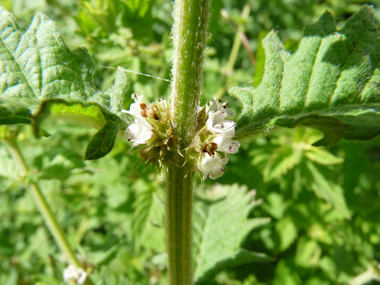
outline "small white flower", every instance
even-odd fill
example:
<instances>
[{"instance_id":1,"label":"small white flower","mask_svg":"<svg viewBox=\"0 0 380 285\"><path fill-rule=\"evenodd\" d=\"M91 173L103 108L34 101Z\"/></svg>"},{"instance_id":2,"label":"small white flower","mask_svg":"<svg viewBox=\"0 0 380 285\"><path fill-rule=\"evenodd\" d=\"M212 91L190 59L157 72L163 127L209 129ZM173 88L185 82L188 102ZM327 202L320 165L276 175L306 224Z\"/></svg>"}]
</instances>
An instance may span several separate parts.
<instances>
[{"instance_id":1,"label":"small white flower","mask_svg":"<svg viewBox=\"0 0 380 285\"><path fill-rule=\"evenodd\" d=\"M213 140L213 142L217 144L218 146L217 150L223 152L234 154L238 152L240 146L239 142L235 141L228 137L221 135L217 135Z\"/></svg>"},{"instance_id":2,"label":"small white flower","mask_svg":"<svg viewBox=\"0 0 380 285\"><path fill-rule=\"evenodd\" d=\"M226 119L228 117L233 115L233 111L227 108L227 103L222 104L217 100L215 99L210 102L210 106L208 108L208 118L206 124L206 130L213 135L215 135L211 142L207 143L203 150L203 154L201 157L201 169L204 176L213 179L219 178L225 170L225 165L228 161L227 157L222 158L218 152L230 153L232 154L237 153L240 146L239 142L232 140L235 135L235 128L236 126L234 122Z\"/></svg>"},{"instance_id":3,"label":"small white flower","mask_svg":"<svg viewBox=\"0 0 380 285\"><path fill-rule=\"evenodd\" d=\"M218 151L230 153L237 153L240 146L239 142L231 140L235 134L235 124L233 121L225 120L228 117L233 115L233 111L227 108L225 104L220 104L215 98L211 104L209 108L209 117L206 124L206 129L212 133L218 135L214 138L213 142L218 145Z\"/></svg>"},{"instance_id":4,"label":"small white flower","mask_svg":"<svg viewBox=\"0 0 380 285\"><path fill-rule=\"evenodd\" d=\"M233 116L234 114L232 110L227 108L227 103L220 104L222 103L215 98L211 101L210 102L209 111L217 112L222 110L223 111L227 113L227 116L225 117Z\"/></svg>"},{"instance_id":5,"label":"small white flower","mask_svg":"<svg viewBox=\"0 0 380 285\"><path fill-rule=\"evenodd\" d=\"M78 276L77 281L78 284L83 284L85 281L87 277L87 273L81 268L78 268L77 271Z\"/></svg>"},{"instance_id":6,"label":"small white flower","mask_svg":"<svg viewBox=\"0 0 380 285\"><path fill-rule=\"evenodd\" d=\"M217 155L211 156L207 153L204 153L204 156L202 160L202 171L205 177L209 177L212 179L216 179L222 176L225 170L225 166L228 162L228 158L227 157L221 158L221 157Z\"/></svg>"},{"instance_id":7,"label":"small white flower","mask_svg":"<svg viewBox=\"0 0 380 285\"><path fill-rule=\"evenodd\" d=\"M150 139L153 133L151 125L142 114L142 111L146 108L146 104L142 102L143 95L138 96L137 94L132 94L132 99L134 99L136 103L132 103L129 111L123 110L121 111L127 113L135 117L135 123L129 126L125 131L125 135L128 141L133 141L132 148L138 145L143 144Z\"/></svg>"},{"instance_id":8,"label":"small white flower","mask_svg":"<svg viewBox=\"0 0 380 285\"><path fill-rule=\"evenodd\" d=\"M63 275L64 281L66 282L70 279L75 278L76 274L76 268L72 265L70 265L64 270Z\"/></svg>"},{"instance_id":9,"label":"small white flower","mask_svg":"<svg viewBox=\"0 0 380 285\"><path fill-rule=\"evenodd\" d=\"M233 121L225 120L225 119L233 114L232 110L228 109L225 104L220 104L215 98L210 105L209 117L206 124L206 129L212 133L217 135L212 142L216 143L218 146L217 150L222 152L231 153L237 153L240 146L239 142L232 140L235 135L235 124Z\"/></svg>"},{"instance_id":10,"label":"small white flower","mask_svg":"<svg viewBox=\"0 0 380 285\"><path fill-rule=\"evenodd\" d=\"M83 284L85 281L87 277L87 273L81 268L77 268L73 265L69 265L64 271L63 274L64 282L68 282L70 280L75 282L78 284Z\"/></svg>"}]
</instances>

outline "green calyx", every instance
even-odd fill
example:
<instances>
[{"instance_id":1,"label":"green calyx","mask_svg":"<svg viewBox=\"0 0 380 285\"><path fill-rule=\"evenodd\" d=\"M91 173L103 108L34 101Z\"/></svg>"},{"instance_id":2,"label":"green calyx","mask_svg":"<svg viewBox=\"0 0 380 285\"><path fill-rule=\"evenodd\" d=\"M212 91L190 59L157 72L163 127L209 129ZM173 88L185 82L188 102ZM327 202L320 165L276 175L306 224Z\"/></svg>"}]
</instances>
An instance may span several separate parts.
<instances>
[{"instance_id":1,"label":"green calyx","mask_svg":"<svg viewBox=\"0 0 380 285\"><path fill-rule=\"evenodd\" d=\"M152 134L151 138L147 140L145 144L139 145L138 152L142 160L146 161L146 166L151 165L155 168L157 167L160 171L163 166L167 166L170 164L179 165L180 158L183 156L180 152L178 144L179 138L174 134L174 130L169 109L169 104L165 101L157 101L149 105L142 106L142 115L152 127Z\"/></svg>"}]
</instances>

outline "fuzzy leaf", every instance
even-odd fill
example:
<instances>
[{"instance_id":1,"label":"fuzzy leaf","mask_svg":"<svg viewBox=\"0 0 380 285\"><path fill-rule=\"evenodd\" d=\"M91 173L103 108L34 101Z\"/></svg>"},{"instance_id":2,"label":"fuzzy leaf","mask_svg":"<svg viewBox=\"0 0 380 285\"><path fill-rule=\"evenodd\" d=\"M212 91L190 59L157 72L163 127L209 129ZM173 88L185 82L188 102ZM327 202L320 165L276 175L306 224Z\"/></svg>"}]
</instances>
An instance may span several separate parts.
<instances>
[{"instance_id":1,"label":"fuzzy leaf","mask_svg":"<svg viewBox=\"0 0 380 285\"><path fill-rule=\"evenodd\" d=\"M39 125L47 118L58 114L61 121L69 121L100 129L90 142L87 148L85 159L97 159L107 154L113 147L116 137L120 130L126 127L126 117L121 112L125 86L128 82L123 71L118 69L115 85L104 93L99 92L93 83L92 76L94 65L87 49L81 47L73 51L69 50L54 22L41 13L36 15L28 29L23 33L19 28L13 15L0 7L0 124L33 124L36 137L44 134Z\"/></svg>"},{"instance_id":2,"label":"fuzzy leaf","mask_svg":"<svg viewBox=\"0 0 380 285\"><path fill-rule=\"evenodd\" d=\"M349 19L343 29L338 31L332 15L328 11L315 23L306 27L298 49L293 55L286 51L276 33L272 31L264 40L263 44L266 54L266 63L264 75L261 84L256 88L232 88L228 92L243 103L243 111L238 120L238 127L237 136L241 138L248 137L275 126L292 128L298 125L310 127L318 129L324 133L324 138L314 145L332 145L343 138L350 140L369 140L380 134L380 47L379 34L374 25L374 13L372 7L364 6Z\"/></svg>"},{"instance_id":3,"label":"fuzzy leaf","mask_svg":"<svg viewBox=\"0 0 380 285\"><path fill-rule=\"evenodd\" d=\"M229 186L214 186L210 191L214 198L210 197L210 192L206 201L199 201L195 204L194 221L194 257L196 261L195 267L195 280L199 281L218 270L227 267L250 262L267 262L273 260L264 254L246 251L240 248L240 245L248 233L253 229L269 222L267 218L248 219L248 214L258 202L252 202L253 198L253 192L247 192L246 187L240 187L236 184Z\"/></svg>"}]
</instances>

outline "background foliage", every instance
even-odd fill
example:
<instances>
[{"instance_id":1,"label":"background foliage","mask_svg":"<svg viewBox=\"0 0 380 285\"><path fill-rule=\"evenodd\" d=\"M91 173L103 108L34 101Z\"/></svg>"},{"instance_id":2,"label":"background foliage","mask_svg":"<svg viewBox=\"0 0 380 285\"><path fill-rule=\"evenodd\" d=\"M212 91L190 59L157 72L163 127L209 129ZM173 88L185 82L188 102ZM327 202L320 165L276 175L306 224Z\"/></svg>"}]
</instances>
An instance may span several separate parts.
<instances>
[{"instance_id":1,"label":"background foliage","mask_svg":"<svg viewBox=\"0 0 380 285\"><path fill-rule=\"evenodd\" d=\"M194 223L194 251L197 255L195 280L200 284L345 284L369 268L377 268L380 257L379 195L380 139L365 143L343 141L329 149L310 146L321 138L320 132L307 129L278 131L242 144L241 151L230 159L226 174L216 182L208 179L203 185L198 178ZM99 284L166 284L166 266L164 226L163 182L158 173L145 170L136 162L138 157L125 142L117 141L114 150L107 156L97 161L82 161L86 146L93 134L74 125L62 125L52 137L35 140L29 127L22 128L19 140L28 164L35 172L26 179L39 180L42 188L72 244ZM40 10L57 23L70 50L84 44L90 51L95 63L94 83L103 90L112 86L116 72L103 66L124 68L165 78L170 76L171 41L169 37L172 23L170 1L116 0L41 0L37 1L15 0L1 0L0 4L15 15L22 29L26 29L35 13ZM329 8L341 28L346 20L364 4L376 4L375 2L334 0L318 1L284 0L249 1L213 0L207 65L205 71L202 102L215 96L224 98L237 112L242 106L226 94L228 87L256 85L262 73L262 64L260 40L270 29L276 29L288 50L295 51L305 25L314 22ZM4 144L0 144L0 285L33 284L32 279L43 284L60 284L50 280L59 280L66 265L28 194L25 181L21 180ZM142 94L150 101L157 96L167 97L170 89L167 82L131 74L124 104L126 109L131 102L128 94L135 92ZM242 45L236 56L231 52L237 32L244 30L248 51ZM243 12L245 6L251 10L248 19ZM255 199L248 189L257 189ZM376 18L380 18L380 11L375 8ZM267 263L252 263L258 259ZM261 207L257 201L262 198Z\"/></svg>"}]
</instances>

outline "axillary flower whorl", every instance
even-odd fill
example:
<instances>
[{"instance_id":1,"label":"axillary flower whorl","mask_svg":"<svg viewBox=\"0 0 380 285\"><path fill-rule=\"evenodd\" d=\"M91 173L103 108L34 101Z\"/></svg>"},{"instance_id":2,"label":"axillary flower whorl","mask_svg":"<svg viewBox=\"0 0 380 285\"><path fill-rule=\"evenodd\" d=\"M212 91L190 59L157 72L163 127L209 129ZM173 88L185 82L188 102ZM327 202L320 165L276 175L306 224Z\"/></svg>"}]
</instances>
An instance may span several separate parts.
<instances>
[{"instance_id":1,"label":"axillary flower whorl","mask_svg":"<svg viewBox=\"0 0 380 285\"><path fill-rule=\"evenodd\" d=\"M189 147L181 151L178 145L179 138L175 135L169 105L165 100L158 101L149 105L142 102L143 95L139 96L133 93L132 97L135 101L130 107L129 111L122 110L136 118L135 122L126 129L125 135L128 140L133 142L132 148L139 147L138 151L141 158L154 167L162 168L162 166L173 164L179 167L189 166L194 171L200 171L204 179L208 177L215 179L221 176L225 170L225 166L228 162L227 153L233 154L238 152L240 145L237 141L232 140L235 134L235 122L225 119L233 114L232 110L227 108L227 102L223 103L215 99L202 108L199 108L197 116L198 122L197 133Z\"/></svg>"},{"instance_id":2,"label":"axillary flower whorl","mask_svg":"<svg viewBox=\"0 0 380 285\"><path fill-rule=\"evenodd\" d=\"M194 139L189 149L193 148L193 151L189 151L189 154L192 155L195 162L192 169L201 171L204 178L210 177L212 179L216 179L223 175L225 170L225 166L228 162L227 153L233 154L238 152L240 146L239 142L232 140L235 135L235 131L236 123L230 120L226 120L226 118L234 115L232 110L227 107L228 103L214 99L207 105L199 111L200 114L205 107L207 113L206 120L198 120L199 127L203 125ZM205 116L197 116L201 118Z\"/></svg>"},{"instance_id":3,"label":"axillary flower whorl","mask_svg":"<svg viewBox=\"0 0 380 285\"><path fill-rule=\"evenodd\" d=\"M174 134L171 117L169 109L169 104L164 100L157 101L148 105L142 102L142 95L132 94L132 98L136 102L131 104L129 111L124 110L122 111L135 117L135 121L125 130L125 135L128 141L133 141L132 148L139 147L138 150L141 158L146 161L147 165L152 164L153 167L157 167L160 169L165 165L171 163L180 166L178 164L179 160L179 156L184 156L179 153L178 142L178 138Z\"/></svg>"}]
</instances>

